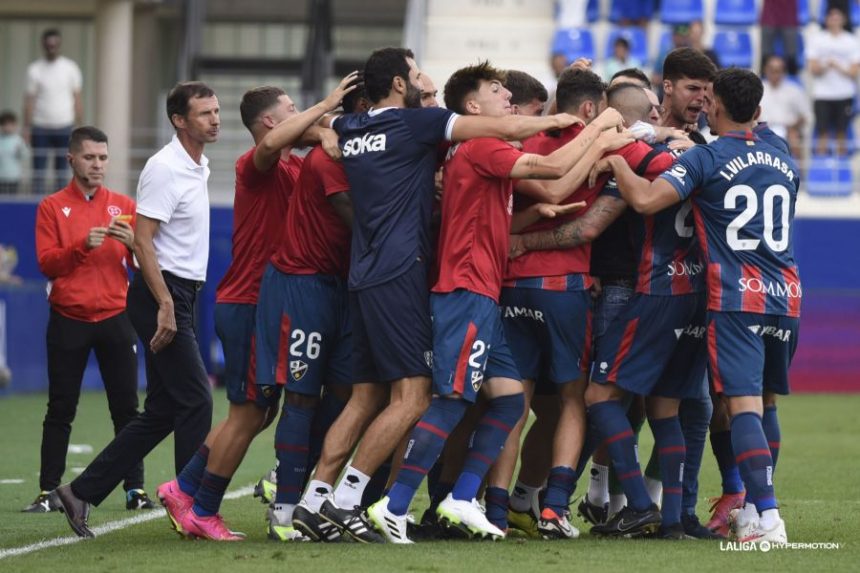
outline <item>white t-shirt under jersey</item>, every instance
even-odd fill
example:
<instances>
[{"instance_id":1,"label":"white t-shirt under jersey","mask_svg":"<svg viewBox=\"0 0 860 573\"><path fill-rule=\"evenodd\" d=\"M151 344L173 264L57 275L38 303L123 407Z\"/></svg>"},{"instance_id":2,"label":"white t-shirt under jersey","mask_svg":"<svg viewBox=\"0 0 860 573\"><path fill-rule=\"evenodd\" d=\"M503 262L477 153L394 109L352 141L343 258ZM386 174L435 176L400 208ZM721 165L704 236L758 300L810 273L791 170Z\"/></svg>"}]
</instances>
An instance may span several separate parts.
<instances>
[{"instance_id":1,"label":"white t-shirt under jersey","mask_svg":"<svg viewBox=\"0 0 860 573\"><path fill-rule=\"evenodd\" d=\"M137 192L137 213L162 222L153 240L160 269L185 279L200 281L205 281L208 261L210 214L207 183L210 172L207 158L202 155L200 165L194 161L174 134L171 141L148 160L140 176Z\"/></svg>"},{"instance_id":2,"label":"white t-shirt under jersey","mask_svg":"<svg viewBox=\"0 0 860 573\"><path fill-rule=\"evenodd\" d=\"M27 94L34 97L34 106L32 120L34 126L50 128L61 128L73 125L75 121L74 94L81 91L82 81L81 71L75 62L63 56L59 56L52 61L42 58L30 64L27 73Z\"/></svg>"}]
</instances>

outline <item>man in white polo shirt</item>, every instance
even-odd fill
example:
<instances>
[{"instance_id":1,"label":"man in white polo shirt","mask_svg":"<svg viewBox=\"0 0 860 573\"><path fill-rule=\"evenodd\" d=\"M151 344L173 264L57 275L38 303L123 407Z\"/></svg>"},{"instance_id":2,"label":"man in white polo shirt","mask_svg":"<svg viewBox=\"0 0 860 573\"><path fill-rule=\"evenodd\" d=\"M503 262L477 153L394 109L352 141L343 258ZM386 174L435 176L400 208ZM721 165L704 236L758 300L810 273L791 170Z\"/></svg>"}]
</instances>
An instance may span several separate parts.
<instances>
[{"instance_id":1,"label":"man in white polo shirt","mask_svg":"<svg viewBox=\"0 0 860 573\"><path fill-rule=\"evenodd\" d=\"M175 466L177 473L186 465L203 442L211 426L212 406L211 392L193 326L193 310L197 294L206 276L209 243L208 160L203 154L205 144L216 141L220 125L218 100L213 91L202 82L189 82L176 85L167 98L167 114L177 133L171 142L150 158L141 174L138 187L135 252L141 271L135 275L128 292L128 313L138 335L144 344L147 374L147 394L143 412L128 424L77 479L55 491L73 531L84 538L94 536L87 524L90 504L97 505L115 488L127 471L173 431L175 442Z\"/></svg>"},{"instance_id":2,"label":"man in white polo shirt","mask_svg":"<svg viewBox=\"0 0 860 573\"><path fill-rule=\"evenodd\" d=\"M82 101L81 97L82 77L79 67L73 60L60 55L61 35L58 29L46 29L42 35L43 57L28 66L23 118L24 136L33 148L33 193L45 194L45 178L49 156L53 156L54 172L54 185L52 191L64 187L67 182L68 168L65 153L73 127L80 124L82 119Z\"/></svg>"}]
</instances>

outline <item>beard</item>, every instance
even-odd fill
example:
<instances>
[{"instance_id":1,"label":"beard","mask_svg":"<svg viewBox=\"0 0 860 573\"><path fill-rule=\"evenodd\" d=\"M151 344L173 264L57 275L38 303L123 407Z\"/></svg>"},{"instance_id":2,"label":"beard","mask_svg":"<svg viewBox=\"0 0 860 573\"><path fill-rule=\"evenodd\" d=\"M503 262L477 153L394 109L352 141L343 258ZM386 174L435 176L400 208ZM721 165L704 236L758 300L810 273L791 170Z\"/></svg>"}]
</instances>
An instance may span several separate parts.
<instances>
[{"instance_id":1,"label":"beard","mask_svg":"<svg viewBox=\"0 0 860 573\"><path fill-rule=\"evenodd\" d=\"M407 81L407 90L404 96L404 103L406 108L421 108L421 90L413 85Z\"/></svg>"}]
</instances>

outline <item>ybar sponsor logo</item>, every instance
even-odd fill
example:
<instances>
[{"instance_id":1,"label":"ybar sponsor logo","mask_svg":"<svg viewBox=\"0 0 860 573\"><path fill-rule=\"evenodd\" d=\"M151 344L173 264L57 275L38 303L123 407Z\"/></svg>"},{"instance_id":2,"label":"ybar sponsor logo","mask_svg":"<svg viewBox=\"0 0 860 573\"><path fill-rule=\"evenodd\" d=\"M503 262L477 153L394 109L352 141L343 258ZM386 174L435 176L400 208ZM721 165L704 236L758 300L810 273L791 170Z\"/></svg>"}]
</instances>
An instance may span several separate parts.
<instances>
[{"instance_id":1,"label":"ybar sponsor logo","mask_svg":"<svg viewBox=\"0 0 860 573\"><path fill-rule=\"evenodd\" d=\"M787 298L802 298L802 289L800 283L795 282L785 283L766 281L756 278L751 278L741 277L738 281L740 292L744 292L765 293L772 296Z\"/></svg>"},{"instance_id":2,"label":"ybar sponsor logo","mask_svg":"<svg viewBox=\"0 0 860 573\"><path fill-rule=\"evenodd\" d=\"M783 342L789 342L792 330L788 329L783 329L773 326L752 325L748 327L749 330L760 337L768 336L772 336Z\"/></svg>"},{"instance_id":3,"label":"ybar sponsor logo","mask_svg":"<svg viewBox=\"0 0 860 573\"><path fill-rule=\"evenodd\" d=\"M673 261L667 265L667 276L693 276L697 275L703 271L704 267L701 263L686 261Z\"/></svg>"},{"instance_id":4,"label":"ybar sponsor logo","mask_svg":"<svg viewBox=\"0 0 860 573\"><path fill-rule=\"evenodd\" d=\"M343 148L343 155L346 157L357 155L369 152L386 151L386 134L374 134L368 133L360 137L356 137L346 141Z\"/></svg>"}]
</instances>

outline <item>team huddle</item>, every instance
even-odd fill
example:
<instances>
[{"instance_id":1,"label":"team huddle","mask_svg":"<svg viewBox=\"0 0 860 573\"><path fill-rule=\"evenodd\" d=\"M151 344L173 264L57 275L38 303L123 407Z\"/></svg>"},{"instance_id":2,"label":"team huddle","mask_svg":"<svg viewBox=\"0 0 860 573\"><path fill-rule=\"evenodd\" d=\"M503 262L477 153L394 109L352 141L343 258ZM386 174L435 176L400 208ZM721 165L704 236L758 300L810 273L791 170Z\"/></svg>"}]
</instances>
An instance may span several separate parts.
<instances>
[{"instance_id":1,"label":"team huddle","mask_svg":"<svg viewBox=\"0 0 860 573\"><path fill-rule=\"evenodd\" d=\"M217 289L215 323L224 348L229 413L158 495L175 529L185 536L229 541L245 536L228 528L218 511L227 486L253 438L280 413L275 432L276 468L259 482L256 493L268 501L268 537L283 541L411 542L424 539L529 537L561 540L579 537L569 509L578 481L589 482L574 507L596 535L612 537L700 538L787 542L772 482L780 443L775 396L789 393L787 371L797 343L801 288L792 248L792 225L800 176L784 141L757 120L763 85L753 72L733 68L717 71L704 54L686 47L669 53L664 64L662 103L641 70L622 70L607 85L582 61L561 73L551 104L544 86L524 72L498 70L486 62L456 70L443 87L445 108L437 107L435 89L407 49L383 48L371 54L362 73L349 74L327 98L300 114L284 91L268 86L247 91L241 103L241 118L256 144L237 160L232 264ZM724 488L706 525L697 519L698 474L709 433ZM654 437L654 449L644 471L638 457L638 433L647 419ZM431 504L418 520L408 510L425 478ZM697 130L701 116L716 137L708 144ZM290 150L311 147L303 159ZM531 411L536 420L524 433Z\"/></svg>"}]
</instances>

